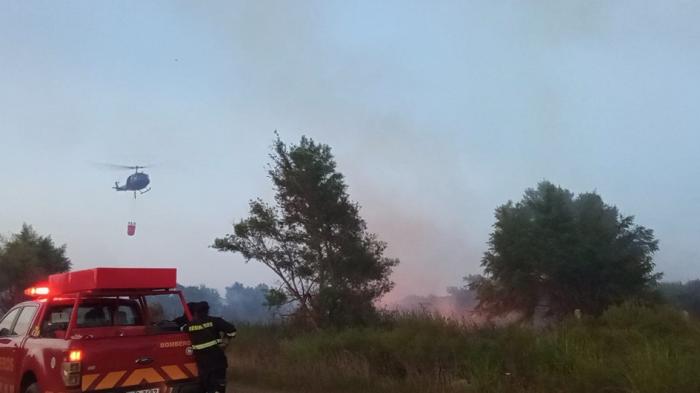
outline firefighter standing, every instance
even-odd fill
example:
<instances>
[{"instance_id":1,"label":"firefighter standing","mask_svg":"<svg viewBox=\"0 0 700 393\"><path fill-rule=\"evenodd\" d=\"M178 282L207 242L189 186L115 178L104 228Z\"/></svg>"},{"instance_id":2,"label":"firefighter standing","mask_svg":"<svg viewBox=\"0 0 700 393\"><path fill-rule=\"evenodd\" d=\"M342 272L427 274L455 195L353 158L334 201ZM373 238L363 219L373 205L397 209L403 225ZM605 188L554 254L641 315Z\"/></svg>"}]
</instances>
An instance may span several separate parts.
<instances>
[{"instance_id":1,"label":"firefighter standing","mask_svg":"<svg viewBox=\"0 0 700 393\"><path fill-rule=\"evenodd\" d=\"M236 336L236 330L235 326L218 317L209 317L209 306L207 302L201 302L194 305L192 321L184 326L183 330L189 333L201 381L204 392L209 393L225 393L226 381L227 359L223 349L230 339Z\"/></svg>"},{"instance_id":2,"label":"firefighter standing","mask_svg":"<svg viewBox=\"0 0 700 393\"><path fill-rule=\"evenodd\" d=\"M177 325L179 329L183 329L184 326L188 323L188 319L185 312L183 315L179 317L175 318L173 322ZM187 308L189 309L191 313L193 313L197 303L193 302L188 302L187 304Z\"/></svg>"}]
</instances>

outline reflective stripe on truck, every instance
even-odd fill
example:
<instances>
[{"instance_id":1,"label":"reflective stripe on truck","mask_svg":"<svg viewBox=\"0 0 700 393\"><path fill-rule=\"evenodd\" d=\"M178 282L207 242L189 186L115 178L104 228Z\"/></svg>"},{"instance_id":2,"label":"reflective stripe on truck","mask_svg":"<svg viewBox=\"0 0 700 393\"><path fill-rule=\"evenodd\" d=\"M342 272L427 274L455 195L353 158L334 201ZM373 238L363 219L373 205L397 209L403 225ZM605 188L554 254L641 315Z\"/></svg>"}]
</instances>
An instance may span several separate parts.
<instances>
[{"instance_id":1,"label":"reflective stripe on truck","mask_svg":"<svg viewBox=\"0 0 700 393\"><path fill-rule=\"evenodd\" d=\"M155 367L141 368L130 371L124 370L110 372L102 374L87 374L82 376L81 391L103 390L140 385L144 383L149 384L174 381L198 377L197 368L196 363L189 363L182 365L170 365L159 367Z\"/></svg>"}]
</instances>

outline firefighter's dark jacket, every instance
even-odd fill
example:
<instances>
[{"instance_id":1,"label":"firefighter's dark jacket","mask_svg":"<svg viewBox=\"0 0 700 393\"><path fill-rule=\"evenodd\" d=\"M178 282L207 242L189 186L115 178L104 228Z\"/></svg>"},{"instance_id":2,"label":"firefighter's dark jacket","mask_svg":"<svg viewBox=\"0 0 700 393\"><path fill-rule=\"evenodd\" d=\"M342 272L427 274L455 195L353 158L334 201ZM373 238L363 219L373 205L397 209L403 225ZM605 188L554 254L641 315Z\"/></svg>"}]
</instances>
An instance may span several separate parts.
<instances>
[{"instance_id":1,"label":"firefighter's dark jacket","mask_svg":"<svg viewBox=\"0 0 700 393\"><path fill-rule=\"evenodd\" d=\"M204 317L206 318L196 319L185 325L182 329L189 334L194 352L195 358L200 369L206 369L227 368L227 362L225 354L223 350L220 346L222 342L222 336L229 338L233 338L236 334L236 330L235 326L218 317Z\"/></svg>"}]
</instances>

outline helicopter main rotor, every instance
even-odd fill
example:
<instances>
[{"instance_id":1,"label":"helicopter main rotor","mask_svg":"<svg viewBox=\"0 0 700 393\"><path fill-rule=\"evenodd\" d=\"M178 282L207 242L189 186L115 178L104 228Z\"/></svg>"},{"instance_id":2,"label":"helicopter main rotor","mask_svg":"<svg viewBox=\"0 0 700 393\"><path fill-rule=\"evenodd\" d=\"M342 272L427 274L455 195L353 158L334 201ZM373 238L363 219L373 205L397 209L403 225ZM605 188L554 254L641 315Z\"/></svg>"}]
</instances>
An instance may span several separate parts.
<instances>
[{"instance_id":1,"label":"helicopter main rotor","mask_svg":"<svg viewBox=\"0 0 700 393\"><path fill-rule=\"evenodd\" d=\"M143 165L145 166L137 165L124 165L108 163L98 163L98 165L108 168L116 170L133 170L138 173L139 169L145 169L150 168L153 166L151 165Z\"/></svg>"}]
</instances>

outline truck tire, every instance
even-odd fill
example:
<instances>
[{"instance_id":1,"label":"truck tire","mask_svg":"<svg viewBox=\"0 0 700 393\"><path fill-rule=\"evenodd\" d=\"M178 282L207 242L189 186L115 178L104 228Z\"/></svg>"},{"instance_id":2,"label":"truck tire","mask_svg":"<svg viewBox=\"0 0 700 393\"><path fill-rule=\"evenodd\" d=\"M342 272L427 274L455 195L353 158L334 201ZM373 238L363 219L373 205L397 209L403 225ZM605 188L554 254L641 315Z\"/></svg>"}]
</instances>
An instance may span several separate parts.
<instances>
[{"instance_id":1,"label":"truck tire","mask_svg":"<svg viewBox=\"0 0 700 393\"><path fill-rule=\"evenodd\" d=\"M41 391L38 383L34 382L27 387L23 393L41 393Z\"/></svg>"}]
</instances>

